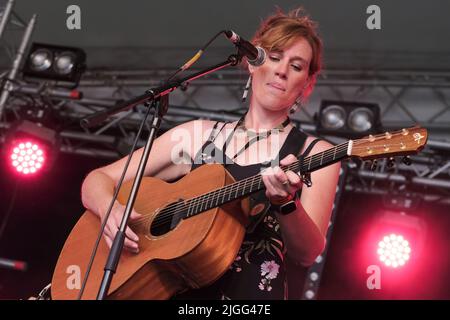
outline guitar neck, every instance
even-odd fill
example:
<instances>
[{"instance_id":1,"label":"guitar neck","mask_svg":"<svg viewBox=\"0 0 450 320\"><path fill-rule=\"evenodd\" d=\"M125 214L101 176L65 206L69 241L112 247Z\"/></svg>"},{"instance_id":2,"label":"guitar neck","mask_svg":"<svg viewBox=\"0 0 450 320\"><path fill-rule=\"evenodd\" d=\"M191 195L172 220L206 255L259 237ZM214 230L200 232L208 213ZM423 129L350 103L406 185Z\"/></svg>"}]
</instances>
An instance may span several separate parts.
<instances>
[{"instance_id":1,"label":"guitar neck","mask_svg":"<svg viewBox=\"0 0 450 320\"><path fill-rule=\"evenodd\" d=\"M224 204L247 196L263 189L264 185L261 174L258 174L209 192L197 197L186 200L185 205L187 205L187 212L186 217L190 217L210 209L220 206ZM307 174L337 162L349 156L352 146L351 140L314 155L300 159L289 165L285 166L281 166L282 171L286 171L290 170L300 175Z\"/></svg>"}]
</instances>

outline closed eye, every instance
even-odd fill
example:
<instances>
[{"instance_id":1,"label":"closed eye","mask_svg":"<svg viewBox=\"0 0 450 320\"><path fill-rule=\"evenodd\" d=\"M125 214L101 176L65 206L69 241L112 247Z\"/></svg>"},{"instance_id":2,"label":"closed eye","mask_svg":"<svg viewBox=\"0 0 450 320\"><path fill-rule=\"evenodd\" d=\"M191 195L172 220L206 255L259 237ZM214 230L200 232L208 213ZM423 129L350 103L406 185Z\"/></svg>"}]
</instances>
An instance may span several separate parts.
<instances>
[{"instance_id":1,"label":"closed eye","mask_svg":"<svg viewBox=\"0 0 450 320\"><path fill-rule=\"evenodd\" d=\"M294 64L291 64L292 68L296 71L300 71L304 68L300 65ZM272 56L269 56L270 61L278 62L282 59L280 57L271 55Z\"/></svg>"}]
</instances>

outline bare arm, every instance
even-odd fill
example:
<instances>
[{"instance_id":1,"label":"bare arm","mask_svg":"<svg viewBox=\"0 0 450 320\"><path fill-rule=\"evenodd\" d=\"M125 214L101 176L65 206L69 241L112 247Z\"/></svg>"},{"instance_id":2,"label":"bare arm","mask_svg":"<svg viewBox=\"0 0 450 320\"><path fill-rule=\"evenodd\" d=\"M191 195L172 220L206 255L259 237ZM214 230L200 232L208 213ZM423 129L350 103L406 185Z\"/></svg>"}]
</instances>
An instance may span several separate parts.
<instances>
[{"instance_id":1,"label":"bare arm","mask_svg":"<svg viewBox=\"0 0 450 320\"><path fill-rule=\"evenodd\" d=\"M176 127L168 131L156 139L155 139L144 174L146 176L154 176L162 179L168 181L175 179L187 173L190 167L190 162L180 163L182 154L190 156L193 143L192 131L195 121L191 121ZM115 186L120 178L124 166L127 160L127 156L117 161L104 167L94 170L87 176L82 185L82 201L84 206L101 218L105 214L113 195ZM110 246L119 225L125 207L116 201L107 224L105 231L106 242ZM125 177L124 182L133 178L138 167L139 161L143 151L143 147L134 153ZM137 235L128 227L126 232L127 238L125 242L125 246L129 251L138 252L137 239ZM133 211L131 217L132 221L140 216L137 212Z\"/></svg>"},{"instance_id":2,"label":"bare arm","mask_svg":"<svg viewBox=\"0 0 450 320\"><path fill-rule=\"evenodd\" d=\"M278 214L277 217L279 221L288 254L298 263L306 266L312 264L314 260L323 250L325 246L325 236L327 231L332 209L340 170L340 163L337 163L321 169L311 174L312 188L303 187L300 201L297 201L297 210L287 215ZM278 196L285 197L289 193L293 193L302 187L302 183L297 175L290 171L285 173L281 170L275 170L274 174L265 178L268 182L267 195L269 199ZM328 149L333 146L327 142L321 141L313 148L311 154L319 153ZM290 155L281 161L282 166L288 164L296 160L295 156ZM287 178L290 182L288 191L282 184Z\"/></svg>"}]
</instances>

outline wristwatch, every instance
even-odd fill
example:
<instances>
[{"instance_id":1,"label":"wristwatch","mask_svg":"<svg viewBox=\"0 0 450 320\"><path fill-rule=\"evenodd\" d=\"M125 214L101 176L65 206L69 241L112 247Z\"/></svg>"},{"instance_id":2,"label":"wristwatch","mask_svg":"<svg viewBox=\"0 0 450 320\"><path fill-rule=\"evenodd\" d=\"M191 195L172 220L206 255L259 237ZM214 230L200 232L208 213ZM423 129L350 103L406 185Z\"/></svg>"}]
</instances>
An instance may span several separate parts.
<instances>
[{"instance_id":1,"label":"wristwatch","mask_svg":"<svg viewBox=\"0 0 450 320\"><path fill-rule=\"evenodd\" d=\"M285 215L289 214L293 212L297 209L297 205L296 202L298 198L298 194L296 191L294 198L291 200L282 204L272 204L271 202L271 208L275 211L283 215Z\"/></svg>"}]
</instances>

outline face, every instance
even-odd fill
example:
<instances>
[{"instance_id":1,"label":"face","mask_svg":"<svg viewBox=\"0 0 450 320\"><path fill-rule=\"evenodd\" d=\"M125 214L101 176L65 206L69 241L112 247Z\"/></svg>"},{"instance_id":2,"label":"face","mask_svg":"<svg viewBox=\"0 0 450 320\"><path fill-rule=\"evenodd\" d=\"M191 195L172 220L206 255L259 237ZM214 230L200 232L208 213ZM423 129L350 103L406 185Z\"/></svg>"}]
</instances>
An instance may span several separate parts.
<instances>
[{"instance_id":1,"label":"face","mask_svg":"<svg viewBox=\"0 0 450 320\"><path fill-rule=\"evenodd\" d=\"M288 110L295 102L295 101L301 94L307 84L308 79L309 65L312 58L312 48L306 39L300 38L290 46L281 51L277 51L267 52L266 62L261 66L257 67L249 66L249 70L252 75L252 102L262 107L272 111Z\"/></svg>"}]
</instances>

